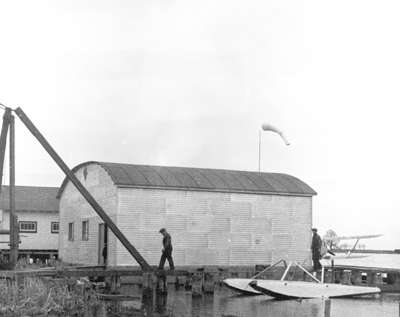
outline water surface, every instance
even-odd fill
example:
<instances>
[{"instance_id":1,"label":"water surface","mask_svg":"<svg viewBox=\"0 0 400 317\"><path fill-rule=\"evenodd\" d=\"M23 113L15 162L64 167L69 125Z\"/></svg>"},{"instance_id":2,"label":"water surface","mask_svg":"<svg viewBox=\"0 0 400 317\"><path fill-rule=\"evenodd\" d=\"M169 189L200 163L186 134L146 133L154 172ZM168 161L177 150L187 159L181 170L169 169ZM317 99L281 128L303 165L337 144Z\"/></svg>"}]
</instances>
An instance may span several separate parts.
<instances>
[{"instance_id":1,"label":"water surface","mask_svg":"<svg viewBox=\"0 0 400 317\"><path fill-rule=\"evenodd\" d=\"M168 288L168 295L155 295L152 299L139 302L124 303L124 305L135 305L141 312L143 316L190 316L197 317L212 316L241 317L245 316L260 317L270 316L293 317L317 317L322 316L325 308L322 299L304 300L276 300L266 296L240 296L230 290L223 288L217 288L214 294L204 294L198 297L192 297L191 291L175 290L172 286ZM386 317L399 316L399 310L400 294L383 294L378 297L359 298L351 299L332 299L330 305L330 317L377 317ZM131 286L126 286L121 290L127 294L136 295L141 294L140 288Z\"/></svg>"}]
</instances>

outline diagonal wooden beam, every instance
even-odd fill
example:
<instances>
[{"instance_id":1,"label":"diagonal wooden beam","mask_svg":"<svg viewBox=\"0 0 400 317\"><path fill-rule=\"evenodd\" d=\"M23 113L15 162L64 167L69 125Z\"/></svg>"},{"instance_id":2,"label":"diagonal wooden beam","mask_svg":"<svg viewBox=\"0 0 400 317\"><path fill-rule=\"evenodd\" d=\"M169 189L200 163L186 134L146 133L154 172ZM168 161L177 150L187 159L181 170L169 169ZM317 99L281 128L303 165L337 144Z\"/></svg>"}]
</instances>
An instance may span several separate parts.
<instances>
[{"instance_id":1,"label":"diagonal wooden beam","mask_svg":"<svg viewBox=\"0 0 400 317\"><path fill-rule=\"evenodd\" d=\"M14 117L15 116L11 115L10 119L9 132L9 169L10 173L9 178L9 197L10 219L10 261L14 270L18 260L19 236L19 230L16 212L15 205L15 130Z\"/></svg>"},{"instance_id":2,"label":"diagonal wooden beam","mask_svg":"<svg viewBox=\"0 0 400 317\"><path fill-rule=\"evenodd\" d=\"M16 108L15 112L28 129L35 137L65 174L68 179L74 184L77 189L100 217L106 224L128 251L136 260L144 271L152 271L151 267L115 224L99 204L68 167L61 158L55 151L40 132L34 125L21 108Z\"/></svg>"}]
</instances>

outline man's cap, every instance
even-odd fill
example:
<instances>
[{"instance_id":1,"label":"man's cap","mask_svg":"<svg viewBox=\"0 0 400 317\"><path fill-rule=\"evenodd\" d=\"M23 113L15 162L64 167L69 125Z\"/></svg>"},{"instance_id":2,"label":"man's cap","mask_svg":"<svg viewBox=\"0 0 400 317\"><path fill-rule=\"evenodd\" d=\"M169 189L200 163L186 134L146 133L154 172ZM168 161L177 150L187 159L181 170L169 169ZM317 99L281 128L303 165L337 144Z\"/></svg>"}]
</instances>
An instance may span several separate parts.
<instances>
[{"instance_id":1,"label":"man's cap","mask_svg":"<svg viewBox=\"0 0 400 317\"><path fill-rule=\"evenodd\" d=\"M312 228L312 230L313 232L317 232L317 228Z\"/></svg>"},{"instance_id":2,"label":"man's cap","mask_svg":"<svg viewBox=\"0 0 400 317\"><path fill-rule=\"evenodd\" d=\"M158 231L161 233L166 231L166 229L164 228L162 228Z\"/></svg>"}]
</instances>

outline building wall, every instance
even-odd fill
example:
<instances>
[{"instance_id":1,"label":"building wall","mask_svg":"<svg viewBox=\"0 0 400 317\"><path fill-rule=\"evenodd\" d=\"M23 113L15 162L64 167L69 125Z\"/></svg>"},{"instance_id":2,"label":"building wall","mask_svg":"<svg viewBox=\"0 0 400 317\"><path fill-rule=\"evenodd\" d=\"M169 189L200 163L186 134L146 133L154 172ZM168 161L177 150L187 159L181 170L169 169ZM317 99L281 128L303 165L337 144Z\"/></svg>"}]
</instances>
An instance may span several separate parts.
<instances>
[{"instance_id":1,"label":"building wall","mask_svg":"<svg viewBox=\"0 0 400 317\"><path fill-rule=\"evenodd\" d=\"M161 227L166 227L173 237L173 257L176 265L249 265L269 263L285 258L302 262L310 257L310 248L312 213L311 197L304 197L206 192L122 188L118 189L118 224L121 230L152 266L158 264L161 252L161 236L158 232ZM119 242L117 242L117 265L135 265L134 260Z\"/></svg>"},{"instance_id":2,"label":"building wall","mask_svg":"<svg viewBox=\"0 0 400 317\"><path fill-rule=\"evenodd\" d=\"M166 227L171 234L174 248L173 255L176 265L249 265L270 263L283 258L302 262L310 257L310 250L312 211L312 202L311 197L225 193L173 190L125 188L116 188L108 174L96 163L76 171L76 175L88 189L131 242L151 265L158 264L162 247L161 243L162 237L158 232L161 227ZM66 262L93 265L98 264L98 224L103 223L72 184L68 183L60 200L60 216L59 257ZM133 258L109 231L108 265L137 265ZM89 241L82 241L81 228L83 220L89 220ZM68 241L68 222L74 222L75 230L74 241Z\"/></svg>"},{"instance_id":3,"label":"building wall","mask_svg":"<svg viewBox=\"0 0 400 317\"><path fill-rule=\"evenodd\" d=\"M100 218L77 190L73 184L69 182L66 187L60 199L60 222L59 245L59 256L64 262L92 265L98 265L98 234L99 224L104 222ZM75 174L78 178L94 197L97 201L114 221L116 220L117 196L117 191L109 176L100 166L94 164L86 167L79 170ZM108 249L109 265L115 265L115 257L116 237L109 231L109 245ZM89 220L89 237L88 241L82 241L82 221ZM68 223L74 222L74 241L68 241Z\"/></svg>"},{"instance_id":4,"label":"building wall","mask_svg":"<svg viewBox=\"0 0 400 317\"><path fill-rule=\"evenodd\" d=\"M59 217L57 212L40 211L15 211L19 221L33 221L37 222L37 233L30 233L24 232L20 233L21 237L21 244L19 244L19 248L25 250L54 250L58 249L58 234L54 233L51 233L51 222L59 222ZM1 221L0 228L4 230L9 230L9 211L0 211L0 217ZM9 234L5 235L0 235L0 241L9 241ZM2 249L9 249L9 245L1 242L0 247Z\"/></svg>"}]
</instances>

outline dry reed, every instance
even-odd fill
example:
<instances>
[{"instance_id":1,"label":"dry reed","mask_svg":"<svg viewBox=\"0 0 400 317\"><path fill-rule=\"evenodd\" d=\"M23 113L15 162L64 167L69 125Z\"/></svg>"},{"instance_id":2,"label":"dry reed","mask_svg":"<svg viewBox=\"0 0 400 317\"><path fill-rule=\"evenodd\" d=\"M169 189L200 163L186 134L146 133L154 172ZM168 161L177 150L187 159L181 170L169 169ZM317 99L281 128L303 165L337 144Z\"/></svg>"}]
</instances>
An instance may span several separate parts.
<instances>
[{"instance_id":1,"label":"dry reed","mask_svg":"<svg viewBox=\"0 0 400 317\"><path fill-rule=\"evenodd\" d=\"M37 277L27 277L18 283L14 280L6 279L0 280L0 316L80 316L89 310L99 306L100 302L97 297L96 292L91 288L89 284L77 284L76 281L65 279L56 279L44 280Z\"/></svg>"}]
</instances>

